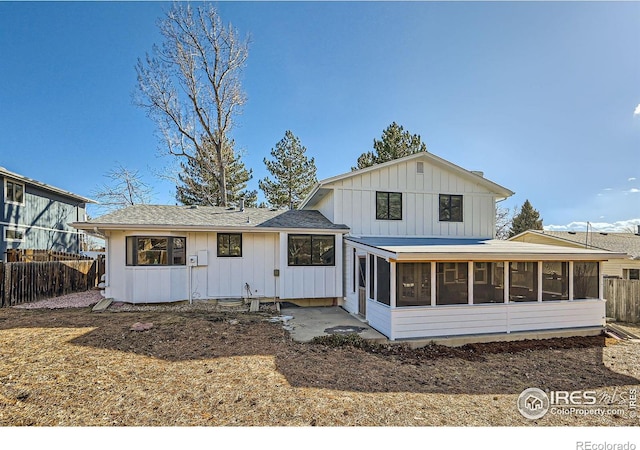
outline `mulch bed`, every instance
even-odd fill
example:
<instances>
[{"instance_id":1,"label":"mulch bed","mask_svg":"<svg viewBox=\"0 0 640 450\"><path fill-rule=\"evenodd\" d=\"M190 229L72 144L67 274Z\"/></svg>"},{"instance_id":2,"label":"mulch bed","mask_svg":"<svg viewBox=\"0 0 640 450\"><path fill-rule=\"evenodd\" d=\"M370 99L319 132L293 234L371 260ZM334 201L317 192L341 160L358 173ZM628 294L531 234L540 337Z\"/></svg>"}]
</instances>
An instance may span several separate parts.
<instances>
[{"instance_id":1,"label":"mulch bed","mask_svg":"<svg viewBox=\"0 0 640 450\"><path fill-rule=\"evenodd\" d=\"M519 415L515 404L518 394L528 387L556 390L577 390L622 391L638 386L640 377L640 344L610 340L602 336L468 345L454 348L433 345L413 350L406 346L369 344L353 335L334 335L306 344L293 342L281 324L268 322L269 314L213 311L139 311L91 313L89 308L50 310L0 309L0 425L170 426L177 425L244 425L255 426L288 425L346 426L505 425L638 425L637 420L611 416L548 416L533 422ZM144 325L142 332L131 328L136 323Z\"/></svg>"}]
</instances>

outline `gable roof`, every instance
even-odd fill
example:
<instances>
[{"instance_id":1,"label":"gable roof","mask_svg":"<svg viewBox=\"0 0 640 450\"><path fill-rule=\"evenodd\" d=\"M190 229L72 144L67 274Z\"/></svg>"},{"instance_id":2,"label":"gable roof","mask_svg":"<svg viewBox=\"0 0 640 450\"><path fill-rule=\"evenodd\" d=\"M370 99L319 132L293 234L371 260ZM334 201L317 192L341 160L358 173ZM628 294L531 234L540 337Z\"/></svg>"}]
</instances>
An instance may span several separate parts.
<instances>
[{"instance_id":1,"label":"gable roof","mask_svg":"<svg viewBox=\"0 0 640 450\"><path fill-rule=\"evenodd\" d=\"M635 259L640 259L640 236L632 233L612 233L590 232L581 232L528 230L509 239L514 240L522 236L529 234L537 235L551 238L559 244L566 243L577 244L587 248L603 249L608 251L625 253Z\"/></svg>"},{"instance_id":2,"label":"gable roof","mask_svg":"<svg viewBox=\"0 0 640 450\"><path fill-rule=\"evenodd\" d=\"M334 182L357 176L401 163L417 159L423 159L437 166L444 168L481 185L493 192L504 198L514 195L514 192L485 178L481 175L465 169L457 165L435 155L429 152L418 152L407 156L354 171L349 172L319 181L301 204L299 208L315 204L320 196L315 195L321 190L323 190Z\"/></svg>"},{"instance_id":3,"label":"gable roof","mask_svg":"<svg viewBox=\"0 0 640 450\"><path fill-rule=\"evenodd\" d=\"M84 203L97 203L96 201L73 193L50 185L24 176L10 171L5 168L0 166L0 177L12 179L30 185L35 186L46 191Z\"/></svg>"},{"instance_id":4,"label":"gable roof","mask_svg":"<svg viewBox=\"0 0 640 450\"><path fill-rule=\"evenodd\" d=\"M136 205L118 210L86 222L76 222L71 225L76 228L85 230L104 229L171 229L207 231L216 229L229 230L238 230L271 231L279 229L324 230L347 232L349 228L345 225L334 224L317 211L309 210L304 211L296 210L272 210L264 208L246 208L242 210L234 208L199 206L145 205Z\"/></svg>"}]
</instances>

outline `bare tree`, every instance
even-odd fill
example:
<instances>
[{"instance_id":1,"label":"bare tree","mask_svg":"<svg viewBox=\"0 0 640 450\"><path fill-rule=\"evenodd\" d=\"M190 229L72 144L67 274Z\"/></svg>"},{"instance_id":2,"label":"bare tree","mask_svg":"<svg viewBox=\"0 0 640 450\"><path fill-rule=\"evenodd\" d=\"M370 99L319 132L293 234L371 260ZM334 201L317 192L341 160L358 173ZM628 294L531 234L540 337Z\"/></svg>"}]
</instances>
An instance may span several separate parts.
<instances>
[{"instance_id":1,"label":"bare tree","mask_svg":"<svg viewBox=\"0 0 640 450\"><path fill-rule=\"evenodd\" d=\"M506 240L509 236L509 232L514 218L517 212L517 205L512 209L498 205L496 205L496 239Z\"/></svg>"},{"instance_id":2,"label":"bare tree","mask_svg":"<svg viewBox=\"0 0 640 450\"><path fill-rule=\"evenodd\" d=\"M142 181L138 171L127 169L118 163L117 167L107 172L104 176L108 178L110 182L105 183L95 189L93 195L100 203L99 208L109 211L137 204L146 204L151 202L153 194L152 188Z\"/></svg>"},{"instance_id":3,"label":"bare tree","mask_svg":"<svg viewBox=\"0 0 640 450\"><path fill-rule=\"evenodd\" d=\"M234 123L234 118L246 101L239 78L248 56L248 39L240 39L234 27L223 24L215 8L210 3L193 9L188 5L175 3L164 19L159 22L160 31L164 39L162 46L153 46L152 55L147 54L145 60L139 59L136 67L138 83L138 94L135 100L156 123L160 137L170 155L185 158L193 164L198 160L209 165L202 169L211 174L219 186L219 191L222 195L220 206L227 206L227 167L223 151L224 143L229 140ZM201 157L208 152L214 153L212 158Z\"/></svg>"}]
</instances>

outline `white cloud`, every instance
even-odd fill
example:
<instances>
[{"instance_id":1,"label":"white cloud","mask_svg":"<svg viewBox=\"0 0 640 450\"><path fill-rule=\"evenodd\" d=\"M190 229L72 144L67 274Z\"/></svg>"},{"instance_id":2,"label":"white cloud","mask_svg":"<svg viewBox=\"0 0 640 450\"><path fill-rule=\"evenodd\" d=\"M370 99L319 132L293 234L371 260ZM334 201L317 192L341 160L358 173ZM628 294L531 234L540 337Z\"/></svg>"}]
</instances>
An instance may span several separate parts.
<instances>
[{"instance_id":1,"label":"white cloud","mask_svg":"<svg viewBox=\"0 0 640 450\"><path fill-rule=\"evenodd\" d=\"M636 188L632 188L628 191L625 191L631 193L636 193L640 192L640 189Z\"/></svg>"},{"instance_id":2,"label":"white cloud","mask_svg":"<svg viewBox=\"0 0 640 450\"><path fill-rule=\"evenodd\" d=\"M610 188L605 188L602 190L607 191L611 191L614 189Z\"/></svg>"},{"instance_id":3,"label":"white cloud","mask_svg":"<svg viewBox=\"0 0 640 450\"><path fill-rule=\"evenodd\" d=\"M640 115L640 104L637 104L639 105L635 108L634 115Z\"/></svg>"},{"instance_id":4,"label":"white cloud","mask_svg":"<svg viewBox=\"0 0 640 450\"><path fill-rule=\"evenodd\" d=\"M632 177L628 178L628 180L629 182L637 180L636 179L636 177Z\"/></svg>"},{"instance_id":5,"label":"white cloud","mask_svg":"<svg viewBox=\"0 0 640 450\"><path fill-rule=\"evenodd\" d=\"M589 222L589 231L608 232L627 232L631 230L637 230L637 226L640 225L640 218L624 220L610 223L604 222ZM544 226L544 229L548 231L587 231L587 222L572 222L565 225L550 225Z\"/></svg>"}]
</instances>

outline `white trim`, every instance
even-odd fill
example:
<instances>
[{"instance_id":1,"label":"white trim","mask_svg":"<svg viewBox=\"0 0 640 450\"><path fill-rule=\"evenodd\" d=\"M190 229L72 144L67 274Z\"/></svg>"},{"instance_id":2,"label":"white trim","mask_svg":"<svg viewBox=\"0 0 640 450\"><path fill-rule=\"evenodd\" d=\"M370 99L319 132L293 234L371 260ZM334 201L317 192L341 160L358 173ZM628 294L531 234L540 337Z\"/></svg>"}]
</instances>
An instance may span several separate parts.
<instances>
[{"instance_id":1,"label":"white trim","mask_svg":"<svg viewBox=\"0 0 640 450\"><path fill-rule=\"evenodd\" d=\"M55 229L44 227L33 225L16 224L7 222L0 222L0 225L2 225L19 228L23 228L27 230L31 229L35 229L48 231L52 231L56 232L74 234L79 235L83 235L84 233L80 231L74 230L65 230Z\"/></svg>"}]
</instances>

